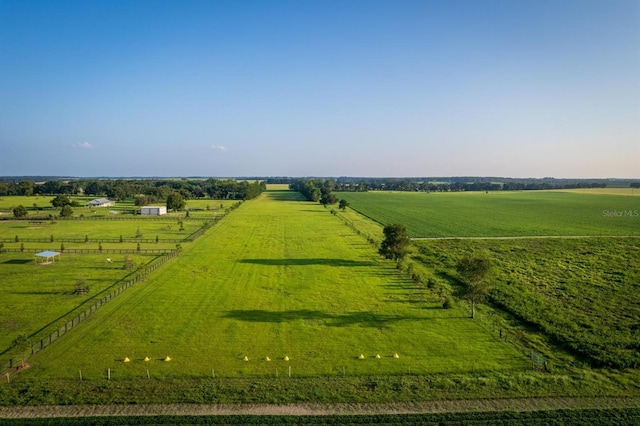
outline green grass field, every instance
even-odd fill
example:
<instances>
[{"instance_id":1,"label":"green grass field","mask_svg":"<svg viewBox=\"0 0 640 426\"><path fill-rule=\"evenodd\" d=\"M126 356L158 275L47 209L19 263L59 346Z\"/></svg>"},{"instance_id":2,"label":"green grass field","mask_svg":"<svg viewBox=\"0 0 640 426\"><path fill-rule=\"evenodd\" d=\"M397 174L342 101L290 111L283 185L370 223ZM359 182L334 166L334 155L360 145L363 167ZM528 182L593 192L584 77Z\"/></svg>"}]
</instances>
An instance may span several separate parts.
<instances>
[{"instance_id":1,"label":"green grass field","mask_svg":"<svg viewBox=\"0 0 640 426\"><path fill-rule=\"evenodd\" d=\"M640 235L640 197L613 194L573 193L552 191L532 192L417 193L389 192L337 193L337 197L348 200L352 208L382 224L401 223L407 227L412 237L467 237L565 235L581 236L592 235Z\"/></svg>"},{"instance_id":2,"label":"green grass field","mask_svg":"<svg viewBox=\"0 0 640 426\"><path fill-rule=\"evenodd\" d=\"M133 287L97 312L80 327L30 359L31 368L24 373L25 378L53 379L77 377L80 369L85 379L103 380L106 369L112 369L113 378L146 378L146 369L155 378L211 377L214 372L219 377L274 376L287 374L290 365L294 376L395 374L411 372L416 374L482 371L522 371L529 367L527 359L512 346L503 342L482 323L471 321L464 309L444 310L430 293L418 288L395 270L393 262L382 260L369 244L321 206L297 200L297 193L276 190L244 204L194 243L186 247L180 257L171 261L142 285ZM160 361L167 356L171 356L172 362ZM123 363L125 356L133 361Z\"/></svg>"},{"instance_id":3,"label":"green grass field","mask_svg":"<svg viewBox=\"0 0 640 426\"><path fill-rule=\"evenodd\" d=\"M621 368L640 365L640 307L637 296L640 271L637 264L640 257L640 238L591 239L451 240L418 241L419 254L415 256L438 275L455 276L455 262L469 253L486 252L495 264L495 276L492 280L492 300L512 313L537 327L594 364Z\"/></svg>"}]
</instances>

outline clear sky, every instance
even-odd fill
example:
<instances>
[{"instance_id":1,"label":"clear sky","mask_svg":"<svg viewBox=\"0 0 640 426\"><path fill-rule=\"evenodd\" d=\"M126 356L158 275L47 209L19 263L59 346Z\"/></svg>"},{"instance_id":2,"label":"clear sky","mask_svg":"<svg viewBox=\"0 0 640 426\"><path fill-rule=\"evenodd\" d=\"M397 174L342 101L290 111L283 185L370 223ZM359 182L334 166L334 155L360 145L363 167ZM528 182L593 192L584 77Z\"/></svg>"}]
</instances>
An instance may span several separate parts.
<instances>
[{"instance_id":1,"label":"clear sky","mask_svg":"<svg viewBox=\"0 0 640 426\"><path fill-rule=\"evenodd\" d=\"M388 0L130 1L0 0L0 175L145 176L438 176L469 175L527 177L640 177L640 0Z\"/></svg>"}]
</instances>

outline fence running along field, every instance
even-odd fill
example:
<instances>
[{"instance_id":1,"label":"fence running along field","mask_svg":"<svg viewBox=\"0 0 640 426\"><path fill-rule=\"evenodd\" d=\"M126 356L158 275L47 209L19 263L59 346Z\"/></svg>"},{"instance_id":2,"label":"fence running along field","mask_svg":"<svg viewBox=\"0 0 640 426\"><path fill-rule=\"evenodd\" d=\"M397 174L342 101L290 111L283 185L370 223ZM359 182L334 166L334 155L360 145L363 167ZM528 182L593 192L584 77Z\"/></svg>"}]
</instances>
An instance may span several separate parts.
<instances>
[{"instance_id":1,"label":"fence running along field","mask_svg":"<svg viewBox=\"0 0 640 426\"><path fill-rule=\"evenodd\" d=\"M136 254L134 253L143 254L161 254L169 252L169 249L101 249L65 249L63 250L57 250L61 253L72 254ZM18 253L16 252L25 253L38 253L44 251L51 250L42 248L37 249L31 248L0 248L0 253Z\"/></svg>"},{"instance_id":2,"label":"fence running along field","mask_svg":"<svg viewBox=\"0 0 640 426\"><path fill-rule=\"evenodd\" d=\"M146 279L149 274L177 255L179 251L172 251L164 256L156 262L143 269L133 278L107 294L97 301L87 309L81 312L75 317L30 347L30 355L34 355L70 331L88 317L95 312L101 307L119 295L124 291L135 284ZM14 358L10 358L2 367L2 369L13 368L19 365ZM25 360L22 357L20 361Z\"/></svg>"},{"instance_id":3,"label":"fence running along field","mask_svg":"<svg viewBox=\"0 0 640 426\"><path fill-rule=\"evenodd\" d=\"M126 289L147 278L148 275L166 262L179 254L180 248L167 252L168 250L156 249L66 249L60 252L69 253L104 253L108 254L115 253L121 253L166 254L161 259L140 271L136 276L119 287L95 302L92 306L85 310L56 330L30 347L30 354L25 357L19 358L22 363L29 355L33 355L45 348L70 331L75 327L105 304L122 293ZM205 220L201 228L200 228L182 241L193 241L204 234L208 229L214 225L228 213L238 207L242 203L236 203L225 210L225 214L213 218L213 220ZM32 252L36 253L44 250L41 249L24 248L1 248L0 252ZM12 369L20 365L14 358L10 358L7 362L0 364L0 370Z\"/></svg>"},{"instance_id":4,"label":"fence running along field","mask_svg":"<svg viewBox=\"0 0 640 426\"><path fill-rule=\"evenodd\" d=\"M189 236L183 239L172 239L160 238L156 240L155 238L99 238L98 239L92 238L54 238L53 240L51 238L22 238L18 237L18 242L15 237L13 238L0 238L0 242L6 243L25 242L52 243L50 242L79 243L179 243L185 241L192 236Z\"/></svg>"}]
</instances>

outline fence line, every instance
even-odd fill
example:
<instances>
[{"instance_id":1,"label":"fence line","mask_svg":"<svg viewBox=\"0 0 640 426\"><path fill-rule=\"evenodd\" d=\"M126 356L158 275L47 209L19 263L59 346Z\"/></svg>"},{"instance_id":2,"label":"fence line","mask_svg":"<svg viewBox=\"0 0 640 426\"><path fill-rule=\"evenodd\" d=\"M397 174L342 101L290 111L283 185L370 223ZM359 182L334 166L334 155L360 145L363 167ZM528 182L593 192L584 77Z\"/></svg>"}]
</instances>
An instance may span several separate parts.
<instances>
[{"instance_id":1,"label":"fence line","mask_svg":"<svg viewBox=\"0 0 640 426\"><path fill-rule=\"evenodd\" d=\"M137 283L146 279L149 274L177 255L179 251L172 251L164 256L156 262L148 266L141 271L134 277L117 288L112 290L101 298L97 300L90 306L65 323L60 327L31 346L30 355L33 355L45 348L73 329L107 303L119 295L125 290ZM17 365L15 360L11 357L2 367L2 369L11 368Z\"/></svg>"},{"instance_id":2,"label":"fence line","mask_svg":"<svg viewBox=\"0 0 640 426\"><path fill-rule=\"evenodd\" d=\"M49 238L18 238L18 242L15 238L0 238L0 242L6 243L27 242L41 242L50 243L54 242L75 243L157 243L177 243L184 242L187 238L179 239L163 239L159 238L156 242L156 238L124 238L121 240L118 238L101 238L97 239L93 238L89 239L83 238L54 238L53 241Z\"/></svg>"},{"instance_id":3,"label":"fence line","mask_svg":"<svg viewBox=\"0 0 640 426\"><path fill-rule=\"evenodd\" d=\"M31 346L30 354L20 359L22 361L30 356L35 354L51 344L74 328L81 322L97 311L101 307L130 287L139 282L145 280L150 273L154 271L168 261L179 254L179 250L174 250L168 253L166 250L152 249L105 249L101 250L93 249L66 249L62 252L69 253L166 253L163 257L145 268L134 277L98 300L93 304L50 334ZM201 236L227 214L214 217L213 220L206 220L202 227L187 238L192 241ZM0 252L38 252L43 250L31 249L13 249L2 248ZM0 370L10 369L17 365L13 357L0 366ZM237 207L235 204L235 207L227 209L227 213Z\"/></svg>"},{"instance_id":4,"label":"fence line","mask_svg":"<svg viewBox=\"0 0 640 426\"><path fill-rule=\"evenodd\" d=\"M45 224L52 221L96 220L115 221L125 221L129 220L134 221L147 221L149 220L171 222L184 221L201 221L209 219L210 217L204 216L175 216L171 215L151 216L142 215L124 216L82 216L62 217L53 215L49 216L32 216L24 218L17 218L8 215L0 217L0 220L7 221L20 221L38 224ZM211 217L215 217L214 213Z\"/></svg>"},{"instance_id":5,"label":"fence line","mask_svg":"<svg viewBox=\"0 0 640 426\"><path fill-rule=\"evenodd\" d=\"M135 253L144 254L163 254L172 251L172 249L129 249L65 249L63 250L55 250L61 253L74 254L137 254ZM38 253L44 251L51 250L49 249L41 248L37 249L31 248L0 248L0 253Z\"/></svg>"}]
</instances>

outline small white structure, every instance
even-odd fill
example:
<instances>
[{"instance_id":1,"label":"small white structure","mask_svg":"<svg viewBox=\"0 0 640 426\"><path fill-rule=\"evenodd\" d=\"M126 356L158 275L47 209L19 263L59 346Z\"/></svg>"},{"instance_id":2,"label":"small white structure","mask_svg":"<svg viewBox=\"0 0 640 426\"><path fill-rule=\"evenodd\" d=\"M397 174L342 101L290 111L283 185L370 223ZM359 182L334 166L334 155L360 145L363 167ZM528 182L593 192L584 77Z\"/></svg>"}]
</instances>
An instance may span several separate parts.
<instances>
[{"instance_id":1,"label":"small white structure","mask_svg":"<svg viewBox=\"0 0 640 426\"><path fill-rule=\"evenodd\" d=\"M142 206L140 212L141 215L147 215L152 216L163 215L167 214L167 210L166 206Z\"/></svg>"},{"instance_id":2,"label":"small white structure","mask_svg":"<svg viewBox=\"0 0 640 426\"><path fill-rule=\"evenodd\" d=\"M49 251L42 251L44 252L36 253L35 256L34 261L36 265L44 265L51 264L55 262L55 257L57 256L59 261L60 257L60 253L59 252Z\"/></svg>"},{"instance_id":3,"label":"small white structure","mask_svg":"<svg viewBox=\"0 0 640 426\"><path fill-rule=\"evenodd\" d=\"M98 198L100 199L95 199L85 204L85 206L92 207L107 207L115 205L115 202L107 199L105 198Z\"/></svg>"}]
</instances>

